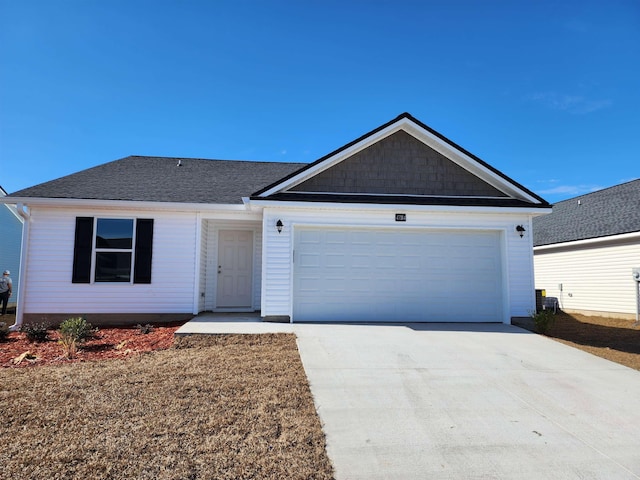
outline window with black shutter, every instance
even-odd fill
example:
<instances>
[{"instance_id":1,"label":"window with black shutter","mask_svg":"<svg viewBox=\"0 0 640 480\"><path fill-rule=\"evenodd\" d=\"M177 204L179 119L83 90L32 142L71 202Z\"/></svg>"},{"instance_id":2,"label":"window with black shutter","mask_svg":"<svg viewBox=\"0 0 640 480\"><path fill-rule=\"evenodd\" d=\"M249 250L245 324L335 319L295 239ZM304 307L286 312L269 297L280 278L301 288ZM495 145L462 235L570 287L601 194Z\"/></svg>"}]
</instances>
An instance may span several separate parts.
<instances>
[{"instance_id":1,"label":"window with black shutter","mask_svg":"<svg viewBox=\"0 0 640 480\"><path fill-rule=\"evenodd\" d=\"M91 278L94 282L125 283L151 283L151 275L153 232L153 219L137 219L78 217L76 223L73 275L73 283L91 283Z\"/></svg>"},{"instance_id":2,"label":"window with black shutter","mask_svg":"<svg viewBox=\"0 0 640 480\"><path fill-rule=\"evenodd\" d=\"M151 283L152 251L153 241L153 231L154 219L137 219L136 233L134 269L134 283Z\"/></svg>"},{"instance_id":3,"label":"window with black shutter","mask_svg":"<svg viewBox=\"0 0 640 480\"><path fill-rule=\"evenodd\" d=\"M93 235L94 217L76 217L73 271L72 283L91 283L91 271L93 243Z\"/></svg>"}]
</instances>

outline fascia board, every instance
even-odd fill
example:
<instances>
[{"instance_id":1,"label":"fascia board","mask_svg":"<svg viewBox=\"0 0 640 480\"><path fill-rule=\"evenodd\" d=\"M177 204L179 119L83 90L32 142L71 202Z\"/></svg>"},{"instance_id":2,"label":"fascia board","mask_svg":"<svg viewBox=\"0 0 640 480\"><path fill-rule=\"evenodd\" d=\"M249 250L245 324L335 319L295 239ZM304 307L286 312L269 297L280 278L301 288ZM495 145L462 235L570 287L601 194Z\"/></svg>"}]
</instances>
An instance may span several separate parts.
<instances>
[{"instance_id":1,"label":"fascia board","mask_svg":"<svg viewBox=\"0 0 640 480\"><path fill-rule=\"evenodd\" d=\"M555 249L564 249L574 247L604 243L625 241L627 240L640 239L640 232L633 232L631 233L615 235L572 241L539 246L534 246L533 250L542 252Z\"/></svg>"},{"instance_id":2,"label":"fascia board","mask_svg":"<svg viewBox=\"0 0 640 480\"><path fill-rule=\"evenodd\" d=\"M459 212L517 214L521 214L535 216L551 213L552 208L529 208L507 207L488 207L480 206L476 207L443 205L418 205L396 204L383 204L324 202L287 202L268 200L252 200L252 204L265 208L272 208L306 210L351 210L382 211L396 211L401 212L410 211L433 212Z\"/></svg>"},{"instance_id":3,"label":"fascia board","mask_svg":"<svg viewBox=\"0 0 640 480\"><path fill-rule=\"evenodd\" d=\"M218 204L196 203L162 202L136 201L110 200L80 199L71 199L23 197L11 197L8 200L0 197L0 203L9 203L13 204L20 203L29 206L66 207L118 208L173 211L228 211L245 212L248 208L248 204Z\"/></svg>"}]
</instances>

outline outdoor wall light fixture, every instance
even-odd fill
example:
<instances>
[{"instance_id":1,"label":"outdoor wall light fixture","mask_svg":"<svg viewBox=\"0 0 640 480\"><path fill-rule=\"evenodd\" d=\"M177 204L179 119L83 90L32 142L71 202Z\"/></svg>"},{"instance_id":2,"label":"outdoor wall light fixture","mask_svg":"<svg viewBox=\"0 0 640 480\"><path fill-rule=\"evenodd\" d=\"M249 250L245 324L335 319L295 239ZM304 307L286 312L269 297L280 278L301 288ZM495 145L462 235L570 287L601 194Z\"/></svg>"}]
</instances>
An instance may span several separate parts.
<instances>
[{"instance_id":1,"label":"outdoor wall light fixture","mask_svg":"<svg viewBox=\"0 0 640 480\"><path fill-rule=\"evenodd\" d=\"M522 225L517 225L516 228L516 230L519 234L521 238L523 237L526 230L525 229Z\"/></svg>"},{"instance_id":2,"label":"outdoor wall light fixture","mask_svg":"<svg viewBox=\"0 0 640 480\"><path fill-rule=\"evenodd\" d=\"M281 233L283 229L283 223L279 218L278 221L276 223L276 228L279 234L280 233Z\"/></svg>"}]
</instances>

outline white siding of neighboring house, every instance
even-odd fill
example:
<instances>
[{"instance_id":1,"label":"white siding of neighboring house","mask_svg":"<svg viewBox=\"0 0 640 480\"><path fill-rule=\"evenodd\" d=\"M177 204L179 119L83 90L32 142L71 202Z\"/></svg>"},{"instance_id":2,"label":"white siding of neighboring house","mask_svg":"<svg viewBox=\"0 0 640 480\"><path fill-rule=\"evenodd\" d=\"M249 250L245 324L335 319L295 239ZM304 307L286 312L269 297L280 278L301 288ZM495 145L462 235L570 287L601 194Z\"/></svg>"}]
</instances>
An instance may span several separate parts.
<instances>
[{"instance_id":1,"label":"white siding of neighboring house","mask_svg":"<svg viewBox=\"0 0 640 480\"><path fill-rule=\"evenodd\" d=\"M196 227L197 217L195 213L185 213L124 210L76 209L33 207L31 211L31 221L28 263L26 270L26 286L23 311L27 314L48 313L187 313L193 311L195 269ZM152 272L152 284L128 284L112 283L72 284L75 220L77 216L140 218L154 218Z\"/></svg>"},{"instance_id":2,"label":"white siding of neighboring house","mask_svg":"<svg viewBox=\"0 0 640 480\"><path fill-rule=\"evenodd\" d=\"M296 227L305 225L355 226L391 228L423 228L484 229L502 231L505 317L528 316L535 308L535 294L533 284L532 246L530 236L530 214L463 213L443 212L423 212L407 210L407 222L395 223L395 214L404 211L400 208L386 210L380 209L353 210L346 207L341 209L279 208L267 207L264 211L263 283L262 316L290 316L292 312L292 257L293 233ZM527 230L523 239L514 230L517 224L523 224ZM278 219L282 220L284 227L282 233L278 233L275 226Z\"/></svg>"},{"instance_id":3,"label":"white siding of neighboring house","mask_svg":"<svg viewBox=\"0 0 640 480\"><path fill-rule=\"evenodd\" d=\"M632 278L632 268L640 266L640 242L638 238L620 241L610 237L596 243L578 244L574 242L551 248L542 248L538 247L534 248L535 280L536 289L545 289L547 296L557 297L561 308L568 310L587 311L603 313L607 312L632 315L636 313L636 283ZM562 291L558 287L562 283Z\"/></svg>"}]
</instances>

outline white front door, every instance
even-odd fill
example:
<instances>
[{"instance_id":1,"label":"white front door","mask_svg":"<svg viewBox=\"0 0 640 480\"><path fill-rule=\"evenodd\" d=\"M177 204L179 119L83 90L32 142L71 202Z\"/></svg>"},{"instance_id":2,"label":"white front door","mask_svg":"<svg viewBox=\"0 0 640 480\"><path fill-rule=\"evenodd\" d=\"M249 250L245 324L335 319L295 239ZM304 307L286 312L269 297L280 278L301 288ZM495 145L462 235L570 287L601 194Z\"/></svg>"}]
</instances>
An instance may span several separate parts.
<instances>
[{"instance_id":1,"label":"white front door","mask_svg":"<svg viewBox=\"0 0 640 480\"><path fill-rule=\"evenodd\" d=\"M219 230L217 286L217 308L244 308L248 309L252 307L253 237L253 232L245 230Z\"/></svg>"}]
</instances>

